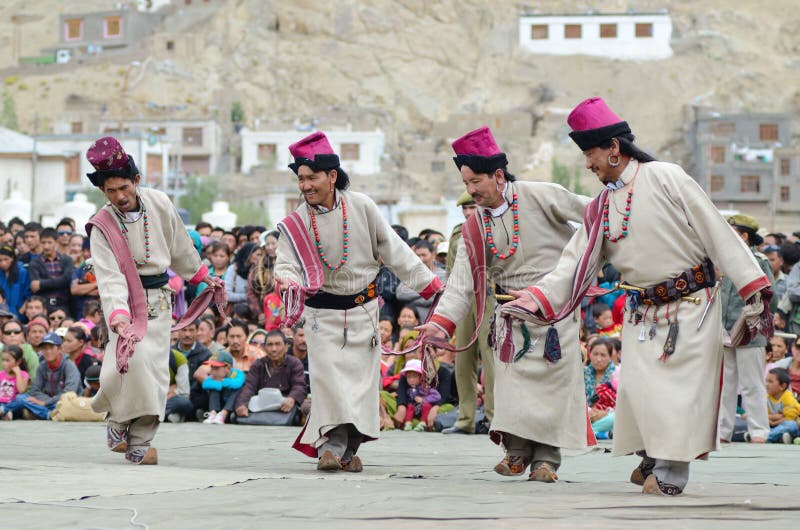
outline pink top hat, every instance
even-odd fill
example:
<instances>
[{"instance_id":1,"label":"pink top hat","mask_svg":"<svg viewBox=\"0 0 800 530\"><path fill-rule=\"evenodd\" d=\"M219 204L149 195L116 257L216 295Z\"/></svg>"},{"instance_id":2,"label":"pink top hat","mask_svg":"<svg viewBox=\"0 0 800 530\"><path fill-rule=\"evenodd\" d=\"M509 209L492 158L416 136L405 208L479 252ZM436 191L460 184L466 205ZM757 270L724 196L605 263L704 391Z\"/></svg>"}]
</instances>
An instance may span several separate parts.
<instances>
[{"instance_id":1,"label":"pink top hat","mask_svg":"<svg viewBox=\"0 0 800 530\"><path fill-rule=\"evenodd\" d=\"M466 155L486 157L490 157L502 154L492 135L491 131L487 126L483 126L464 135L453 142L452 147L456 155Z\"/></svg>"},{"instance_id":2,"label":"pink top hat","mask_svg":"<svg viewBox=\"0 0 800 530\"><path fill-rule=\"evenodd\" d=\"M631 133L629 125L613 112L600 97L593 97L583 101L574 108L567 118L568 124L572 130L570 136L583 151L587 150L597 146L606 141L617 136Z\"/></svg>"},{"instance_id":3,"label":"pink top hat","mask_svg":"<svg viewBox=\"0 0 800 530\"><path fill-rule=\"evenodd\" d=\"M289 148L290 152L294 158L304 158L313 161L318 154L335 154L327 138L324 133L318 131L308 136L293 144Z\"/></svg>"},{"instance_id":4,"label":"pink top hat","mask_svg":"<svg viewBox=\"0 0 800 530\"><path fill-rule=\"evenodd\" d=\"M118 169L122 169L126 167L128 162L128 157L118 140L111 136L107 136L100 139L93 143L87 151L86 158L95 169L97 171L102 171Z\"/></svg>"},{"instance_id":5,"label":"pink top hat","mask_svg":"<svg viewBox=\"0 0 800 530\"><path fill-rule=\"evenodd\" d=\"M486 125L464 135L453 142L452 147L456 155L453 159L459 170L465 165L477 174L493 174L497 169L506 167L508 163L506 155L499 148L490 130Z\"/></svg>"}]
</instances>

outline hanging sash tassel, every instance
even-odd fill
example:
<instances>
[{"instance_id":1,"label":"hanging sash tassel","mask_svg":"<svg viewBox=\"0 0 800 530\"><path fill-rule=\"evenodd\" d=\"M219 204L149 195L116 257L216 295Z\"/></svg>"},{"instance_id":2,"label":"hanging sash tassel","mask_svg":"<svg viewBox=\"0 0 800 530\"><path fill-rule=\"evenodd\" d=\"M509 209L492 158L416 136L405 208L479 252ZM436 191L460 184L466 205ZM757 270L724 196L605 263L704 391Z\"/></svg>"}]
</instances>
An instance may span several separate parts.
<instances>
[{"instance_id":1,"label":"hanging sash tassel","mask_svg":"<svg viewBox=\"0 0 800 530\"><path fill-rule=\"evenodd\" d=\"M522 358L526 352L530 349L531 345L531 337L529 332L524 322L520 322L523 339L523 343L522 347L516 354L513 360L515 362Z\"/></svg>"},{"instance_id":2,"label":"hanging sash tassel","mask_svg":"<svg viewBox=\"0 0 800 530\"><path fill-rule=\"evenodd\" d=\"M505 333L502 344L501 343L498 355L500 361L506 363L512 362L514 354L513 333L513 319L509 316L505 316L503 319L503 325Z\"/></svg>"},{"instance_id":3,"label":"hanging sash tassel","mask_svg":"<svg viewBox=\"0 0 800 530\"><path fill-rule=\"evenodd\" d=\"M557 330L554 326L548 327L544 348L544 358L551 363L555 363L561 359L561 347Z\"/></svg>"},{"instance_id":4,"label":"hanging sash tassel","mask_svg":"<svg viewBox=\"0 0 800 530\"><path fill-rule=\"evenodd\" d=\"M677 338L679 330L678 319L678 309L680 305L680 301L679 299L675 309L672 321L670 321L669 310L669 304L667 304L666 314L666 318L669 323L669 327L666 340L664 346L662 355L659 358L660 361L666 363L671 355L675 352Z\"/></svg>"}]
</instances>

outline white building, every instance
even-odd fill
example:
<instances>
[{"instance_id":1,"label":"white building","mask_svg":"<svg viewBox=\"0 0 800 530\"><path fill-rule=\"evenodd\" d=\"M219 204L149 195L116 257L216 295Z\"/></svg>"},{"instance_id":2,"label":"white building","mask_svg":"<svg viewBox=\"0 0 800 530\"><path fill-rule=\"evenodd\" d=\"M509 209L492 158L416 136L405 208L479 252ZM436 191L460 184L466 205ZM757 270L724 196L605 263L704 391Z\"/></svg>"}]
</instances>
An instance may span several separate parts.
<instances>
[{"instance_id":1,"label":"white building","mask_svg":"<svg viewBox=\"0 0 800 530\"><path fill-rule=\"evenodd\" d=\"M43 215L51 215L65 202L65 157L58 151L36 144L34 152L34 138L0 127L0 199L6 199L15 191L22 200L31 201L32 209L28 219L37 220Z\"/></svg>"},{"instance_id":2,"label":"white building","mask_svg":"<svg viewBox=\"0 0 800 530\"><path fill-rule=\"evenodd\" d=\"M92 187L86 175L95 171L86 158L85 154L91 144L102 136L99 134L53 134L37 136L38 144L45 148L61 153L66 159L66 191L70 193L87 188ZM168 147L155 138L142 134L124 134L116 136L126 153L133 157L142 177L142 183L151 186L163 186L163 179L169 170Z\"/></svg>"},{"instance_id":3,"label":"white building","mask_svg":"<svg viewBox=\"0 0 800 530\"><path fill-rule=\"evenodd\" d=\"M240 131L241 141L241 172L248 175L255 165L268 169L288 170L287 165L294 161L289 152L289 146L312 132L299 132L294 130L280 131L253 131L245 128ZM381 168L381 161L384 151L384 134L380 129L373 131L343 131L333 130L325 132L332 147L339 156L342 167L349 173L367 175L379 173Z\"/></svg>"},{"instance_id":4,"label":"white building","mask_svg":"<svg viewBox=\"0 0 800 530\"><path fill-rule=\"evenodd\" d=\"M131 120L127 119L122 121L118 120L101 121L99 125L100 135L117 135L121 133L133 133L151 138L151 143L161 142L167 145L170 170L179 170L182 174L217 175L221 149L221 131L219 125L213 120L202 119L172 120L151 120L141 119ZM148 165L160 166L161 160L146 161Z\"/></svg>"},{"instance_id":5,"label":"white building","mask_svg":"<svg viewBox=\"0 0 800 530\"><path fill-rule=\"evenodd\" d=\"M670 44L672 32L672 23L669 13L654 13L593 14L577 15L541 15L529 14L521 15L519 19L519 41L520 47L533 53L555 55L588 55L627 60L655 60L671 57L673 53Z\"/></svg>"}]
</instances>

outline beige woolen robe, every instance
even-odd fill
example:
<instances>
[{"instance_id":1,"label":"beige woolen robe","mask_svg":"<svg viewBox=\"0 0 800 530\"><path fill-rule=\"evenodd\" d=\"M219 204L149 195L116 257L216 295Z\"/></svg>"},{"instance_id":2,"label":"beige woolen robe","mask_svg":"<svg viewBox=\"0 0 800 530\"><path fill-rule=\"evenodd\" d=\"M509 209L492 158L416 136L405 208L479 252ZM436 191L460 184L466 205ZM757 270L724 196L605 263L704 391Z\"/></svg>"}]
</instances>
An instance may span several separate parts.
<instances>
[{"instance_id":1,"label":"beige woolen robe","mask_svg":"<svg viewBox=\"0 0 800 530\"><path fill-rule=\"evenodd\" d=\"M148 306L157 317L147 321L147 329L144 338L136 345L134 353L129 362L129 371L123 376L116 371L116 349L118 334L110 332L100 376L100 388L92 403L93 410L106 413L109 420L123 424L142 416L154 415L163 420L169 383L170 330L172 323L172 291L165 285L162 289L145 289ZM170 268L177 274L193 283L198 283L208 274L173 204L162 191L139 187L138 192L147 214L149 233L150 259L138 271L141 276L159 275ZM93 229L90 236L93 266L96 274L99 294L107 325L119 312L130 317L127 284L114 255L105 237L99 229ZM141 261L145 258L144 218L132 223L126 223L128 244L134 259ZM114 218L118 219L110 205L105 205Z\"/></svg>"},{"instance_id":2,"label":"beige woolen robe","mask_svg":"<svg viewBox=\"0 0 800 530\"><path fill-rule=\"evenodd\" d=\"M379 433L380 346L379 321L379 302L375 299L363 305L347 310L323 309L306 307L303 313L308 352L312 407L300 443L318 448L327 441L326 433L338 425L352 423L361 434L377 440ZM337 190L335 207L328 212L315 214L322 247L330 263L337 265L343 256L343 219L341 202L343 198L348 217L349 247L348 261L336 273L323 264L324 282L321 291L338 295L356 294L365 289L378 275L380 259L407 285L428 298L439 289L440 282L388 224L373 201L362 193ZM283 233L278 245L275 272L276 278L290 280L303 285L303 275L288 238ZM301 216L313 245L314 237L308 206L303 202L295 211ZM345 322L348 330L346 345L344 337Z\"/></svg>"},{"instance_id":3,"label":"beige woolen robe","mask_svg":"<svg viewBox=\"0 0 800 530\"><path fill-rule=\"evenodd\" d=\"M652 307L640 325L628 322L629 310L622 330L622 362L615 414L614 454L618 456L645 449L650 457L668 460L689 461L717 448L718 440L716 432L722 362L721 302L717 300L711 307L700 330L696 329L707 300L707 293L703 290L689 295L702 298L700 306L685 302L669 304L671 321L677 319L679 327L675 352L664 363L660 360L669 328L665 305L658 310L655 337L651 340L648 335L656 313ZM623 281L639 287L649 287L671 278L709 258L738 287L740 296L746 298L770 284L747 246L726 222L696 182L677 165L661 162L639 163L632 159L620 177L625 186L610 193L609 224L611 236L619 236L628 192L634 186L627 238L614 243L603 239L602 256L596 266L600 266L604 260L610 261L621 274ZM583 226L572 238L554 272L536 282L532 290L547 318L569 301L574 268L589 243Z\"/></svg>"},{"instance_id":4,"label":"beige woolen robe","mask_svg":"<svg viewBox=\"0 0 800 530\"><path fill-rule=\"evenodd\" d=\"M491 426L492 433L509 433L533 441L557 447L581 448L586 446L587 409L583 386L583 376L579 338L579 312L555 325L559 335L562 359L550 364L543 356L547 328L525 323L532 339L529 350L516 362L502 363L496 353L504 337L503 320L499 315L494 323L497 331L494 361L495 371L494 393L495 405L494 416ZM581 223L583 212L589 198L576 195L555 184L530 182L512 182L506 190L506 200L510 203L515 192L518 196L519 212L519 246L514 256L502 261L487 250L488 277L505 291L522 289L537 282L555 267L565 246L576 229L567 222ZM463 240L458 243L457 257L444 293L432 321L442 326L452 335L456 325L466 317L474 298L472 275ZM507 255L513 233L513 213L510 207L501 216L491 218L494 242L499 253ZM520 323L516 321L513 325L515 355L522 347L523 341ZM503 437L493 436L496 441Z\"/></svg>"}]
</instances>

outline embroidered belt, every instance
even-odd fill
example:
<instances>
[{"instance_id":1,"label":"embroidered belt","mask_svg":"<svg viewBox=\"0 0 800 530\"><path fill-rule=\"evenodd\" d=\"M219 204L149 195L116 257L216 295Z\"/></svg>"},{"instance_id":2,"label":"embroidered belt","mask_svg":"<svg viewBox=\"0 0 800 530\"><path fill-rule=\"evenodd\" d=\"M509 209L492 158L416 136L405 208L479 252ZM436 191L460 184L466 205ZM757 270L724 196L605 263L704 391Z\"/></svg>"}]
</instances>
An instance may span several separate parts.
<instances>
[{"instance_id":1,"label":"embroidered belt","mask_svg":"<svg viewBox=\"0 0 800 530\"><path fill-rule=\"evenodd\" d=\"M169 283L169 275L165 272L157 275L140 275L141 282L144 289L155 289L160 288Z\"/></svg>"},{"instance_id":2,"label":"embroidered belt","mask_svg":"<svg viewBox=\"0 0 800 530\"><path fill-rule=\"evenodd\" d=\"M305 300L305 306L314 308L323 309L348 310L364 304L376 298L378 294L375 280L364 289L356 294L346 295L336 295L322 291L318 291L314 296L310 297Z\"/></svg>"},{"instance_id":3,"label":"embroidered belt","mask_svg":"<svg viewBox=\"0 0 800 530\"><path fill-rule=\"evenodd\" d=\"M629 290L628 297L638 297L638 303L649 305L661 306L680 299L692 293L701 289L714 286L716 282L716 276L713 263L707 258L700 264L696 265L672 278L650 287L639 290Z\"/></svg>"}]
</instances>

